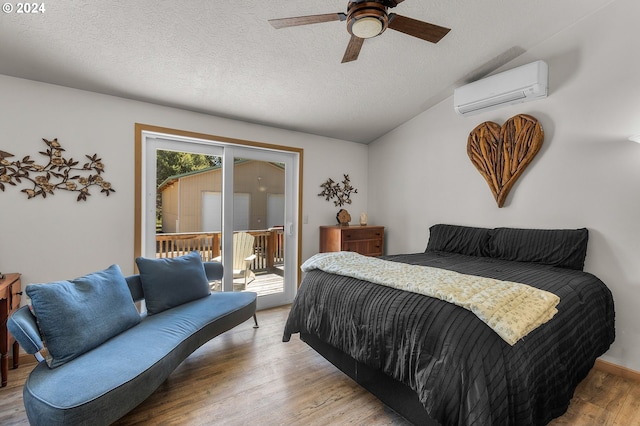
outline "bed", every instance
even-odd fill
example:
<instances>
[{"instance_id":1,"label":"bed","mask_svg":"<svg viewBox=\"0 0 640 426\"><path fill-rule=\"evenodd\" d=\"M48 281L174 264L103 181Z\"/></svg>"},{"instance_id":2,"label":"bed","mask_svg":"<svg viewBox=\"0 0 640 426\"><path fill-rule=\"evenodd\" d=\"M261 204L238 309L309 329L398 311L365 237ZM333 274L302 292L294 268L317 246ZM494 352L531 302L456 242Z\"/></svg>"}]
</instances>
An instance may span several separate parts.
<instances>
[{"instance_id":1,"label":"bed","mask_svg":"<svg viewBox=\"0 0 640 426\"><path fill-rule=\"evenodd\" d=\"M283 340L288 342L294 333L339 368L412 423L430 425L543 425L566 412L576 386L588 373L597 358L609 348L615 337L613 299L610 291L602 281L583 270L588 238L588 229L552 230L501 228L492 229L440 224L431 227L426 252L383 256L380 260L430 267L470 276L524 284L560 297L553 317L510 344L470 310L438 298L320 269L311 269L306 272L285 326Z\"/></svg>"}]
</instances>

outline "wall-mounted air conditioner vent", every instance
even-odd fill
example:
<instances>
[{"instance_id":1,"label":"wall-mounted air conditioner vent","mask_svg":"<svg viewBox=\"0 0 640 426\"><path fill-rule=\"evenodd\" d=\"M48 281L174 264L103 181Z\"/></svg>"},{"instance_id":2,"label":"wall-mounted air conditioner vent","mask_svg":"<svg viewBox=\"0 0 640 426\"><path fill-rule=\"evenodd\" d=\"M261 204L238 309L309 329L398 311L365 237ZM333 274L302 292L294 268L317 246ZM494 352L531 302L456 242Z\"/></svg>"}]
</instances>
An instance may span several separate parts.
<instances>
[{"instance_id":1,"label":"wall-mounted air conditioner vent","mask_svg":"<svg viewBox=\"0 0 640 426\"><path fill-rule=\"evenodd\" d=\"M497 74L493 75L458 88L454 92L454 108L459 115L471 115L509 105L526 102L546 97L548 89L548 65L543 61L538 61Z\"/></svg>"}]
</instances>

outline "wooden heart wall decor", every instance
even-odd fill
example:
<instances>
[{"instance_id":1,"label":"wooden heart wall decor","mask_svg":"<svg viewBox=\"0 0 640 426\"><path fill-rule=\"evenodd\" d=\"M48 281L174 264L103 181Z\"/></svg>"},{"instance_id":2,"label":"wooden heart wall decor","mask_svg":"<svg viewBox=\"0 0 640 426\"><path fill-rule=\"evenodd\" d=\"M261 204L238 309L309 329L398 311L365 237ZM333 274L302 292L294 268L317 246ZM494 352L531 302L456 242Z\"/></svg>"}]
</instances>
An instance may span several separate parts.
<instances>
[{"instance_id":1,"label":"wooden heart wall decor","mask_svg":"<svg viewBox=\"0 0 640 426\"><path fill-rule=\"evenodd\" d=\"M521 114L508 119L502 126L490 121L482 123L472 130L468 138L467 151L469 158L488 184L499 207L503 206L508 193L516 181L541 148L544 138L544 132L538 120L529 115Z\"/></svg>"}]
</instances>

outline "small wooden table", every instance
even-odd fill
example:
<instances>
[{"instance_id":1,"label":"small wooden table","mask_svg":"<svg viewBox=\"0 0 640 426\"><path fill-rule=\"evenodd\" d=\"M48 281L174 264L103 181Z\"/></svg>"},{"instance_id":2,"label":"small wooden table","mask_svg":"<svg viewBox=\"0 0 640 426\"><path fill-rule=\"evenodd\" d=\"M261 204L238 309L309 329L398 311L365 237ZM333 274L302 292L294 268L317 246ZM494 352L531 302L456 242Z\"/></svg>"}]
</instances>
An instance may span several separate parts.
<instances>
[{"instance_id":1,"label":"small wooden table","mask_svg":"<svg viewBox=\"0 0 640 426\"><path fill-rule=\"evenodd\" d=\"M4 279L0 279L0 355L1 387L7 386L8 366L8 354L9 348L13 343L13 368L17 368L19 363L19 345L12 336L8 333L7 326L7 320L12 313L19 308L21 297L21 283L20 278L21 274L17 273L7 273Z\"/></svg>"}]
</instances>

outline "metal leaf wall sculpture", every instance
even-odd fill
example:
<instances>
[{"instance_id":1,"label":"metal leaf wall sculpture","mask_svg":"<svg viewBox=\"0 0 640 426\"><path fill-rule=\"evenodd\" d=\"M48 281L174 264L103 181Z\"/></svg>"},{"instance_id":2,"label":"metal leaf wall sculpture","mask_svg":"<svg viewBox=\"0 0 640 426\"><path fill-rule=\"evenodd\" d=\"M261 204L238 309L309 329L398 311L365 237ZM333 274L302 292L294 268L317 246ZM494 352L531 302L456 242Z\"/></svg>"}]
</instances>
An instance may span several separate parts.
<instances>
[{"instance_id":1,"label":"metal leaf wall sculpture","mask_svg":"<svg viewBox=\"0 0 640 426\"><path fill-rule=\"evenodd\" d=\"M330 178L324 183L320 185L323 189L323 191L317 195L322 196L328 201L334 198L338 198L334 202L335 207L353 203L350 197L352 193L357 193L357 189L351 185L349 175L344 174L344 179L341 183L337 183Z\"/></svg>"},{"instance_id":2,"label":"metal leaf wall sculpture","mask_svg":"<svg viewBox=\"0 0 640 426\"><path fill-rule=\"evenodd\" d=\"M115 191L109 182L105 181L101 175L104 171L104 165L101 159L95 154L91 156L85 155L87 162L80 166L80 162L63 156L64 150L57 139L49 140L42 138L43 142L47 145L47 150L38 152L47 159L39 164L28 155L19 160L11 161L7 159L15 156L5 151L0 151L0 190L4 192L6 185L15 186L24 183L32 187L22 189L29 199L40 196L45 199L48 194L53 195L55 190L63 190L78 193L77 201L86 201L91 187L100 187L100 192L108 196Z\"/></svg>"}]
</instances>

